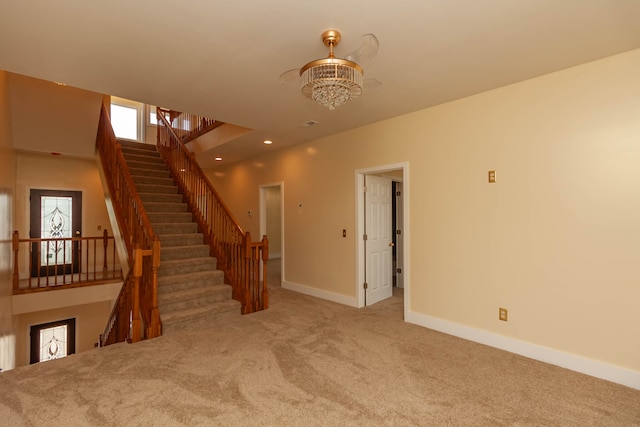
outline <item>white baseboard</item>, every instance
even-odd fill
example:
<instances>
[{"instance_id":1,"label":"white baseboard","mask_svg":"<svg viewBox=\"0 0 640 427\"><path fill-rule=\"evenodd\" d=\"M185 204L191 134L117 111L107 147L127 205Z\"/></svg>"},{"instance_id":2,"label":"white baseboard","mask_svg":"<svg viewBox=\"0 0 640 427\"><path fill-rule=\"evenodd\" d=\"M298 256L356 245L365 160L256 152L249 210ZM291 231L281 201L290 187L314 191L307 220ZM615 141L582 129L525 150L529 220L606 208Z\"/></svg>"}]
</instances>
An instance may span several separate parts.
<instances>
[{"instance_id":1,"label":"white baseboard","mask_svg":"<svg viewBox=\"0 0 640 427\"><path fill-rule=\"evenodd\" d=\"M281 258L281 253L269 253L268 259L270 260L272 259Z\"/></svg>"},{"instance_id":2,"label":"white baseboard","mask_svg":"<svg viewBox=\"0 0 640 427\"><path fill-rule=\"evenodd\" d=\"M569 353L511 338L498 334L414 312L408 311L405 321L454 336L500 349L540 361L609 381L640 390L640 371L636 371L626 368L590 359Z\"/></svg>"},{"instance_id":3,"label":"white baseboard","mask_svg":"<svg viewBox=\"0 0 640 427\"><path fill-rule=\"evenodd\" d=\"M357 298L344 295L299 284L287 281L283 281L281 287L287 289L307 295L353 307L357 307Z\"/></svg>"}]
</instances>

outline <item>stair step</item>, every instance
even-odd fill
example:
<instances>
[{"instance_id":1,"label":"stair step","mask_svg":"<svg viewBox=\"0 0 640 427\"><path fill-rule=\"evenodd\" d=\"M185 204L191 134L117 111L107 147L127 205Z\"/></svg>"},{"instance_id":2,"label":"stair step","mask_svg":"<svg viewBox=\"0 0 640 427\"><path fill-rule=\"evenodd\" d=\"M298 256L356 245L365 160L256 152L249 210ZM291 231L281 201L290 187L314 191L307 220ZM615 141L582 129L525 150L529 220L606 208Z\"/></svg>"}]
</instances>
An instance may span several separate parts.
<instances>
[{"instance_id":1,"label":"stair step","mask_svg":"<svg viewBox=\"0 0 640 427\"><path fill-rule=\"evenodd\" d=\"M162 248L177 246L192 245L200 245L204 243L203 233L175 234L157 234L160 240Z\"/></svg>"},{"instance_id":2,"label":"stair step","mask_svg":"<svg viewBox=\"0 0 640 427\"><path fill-rule=\"evenodd\" d=\"M149 144L138 142L134 142L126 140L118 140L122 148L131 148L141 150L146 150L148 151L157 152L155 144Z\"/></svg>"},{"instance_id":3,"label":"stair step","mask_svg":"<svg viewBox=\"0 0 640 427\"><path fill-rule=\"evenodd\" d=\"M142 149L137 147L127 147L123 146L122 149L123 155L125 155L125 160L128 155L139 156L146 156L150 158L161 158L160 153L155 150Z\"/></svg>"},{"instance_id":4,"label":"stair step","mask_svg":"<svg viewBox=\"0 0 640 427\"><path fill-rule=\"evenodd\" d=\"M173 311L206 306L211 306L216 303L229 300L232 296L232 290L231 286L224 284L205 286L158 295L158 306L161 313L167 313Z\"/></svg>"},{"instance_id":5,"label":"stair step","mask_svg":"<svg viewBox=\"0 0 640 427\"><path fill-rule=\"evenodd\" d=\"M162 314L163 332L182 326L185 323L224 313L235 312L240 313L241 307L241 303L232 299L227 301L219 302L210 306L198 307L184 310L172 311Z\"/></svg>"},{"instance_id":6,"label":"stair step","mask_svg":"<svg viewBox=\"0 0 640 427\"><path fill-rule=\"evenodd\" d=\"M143 203L151 202L166 203L182 203L182 195L178 193L166 194L168 193L138 193Z\"/></svg>"},{"instance_id":7,"label":"stair step","mask_svg":"<svg viewBox=\"0 0 640 427\"><path fill-rule=\"evenodd\" d=\"M177 260L195 258L205 257L209 256L210 250L210 246L202 244L200 245L185 246L163 247L161 245L160 258L161 261Z\"/></svg>"},{"instance_id":8,"label":"stair step","mask_svg":"<svg viewBox=\"0 0 640 427\"><path fill-rule=\"evenodd\" d=\"M159 275L158 280L158 294L169 293L180 291L187 290L204 286L220 285L224 284L224 273L220 270L208 270L188 273L171 275L163 274Z\"/></svg>"},{"instance_id":9,"label":"stair step","mask_svg":"<svg viewBox=\"0 0 640 427\"><path fill-rule=\"evenodd\" d=\"M163 279L163 277L175 275L180 275L193 272L210 271L216 271L217 267L217 261L214 257L208 257L162 261L160 265L158 273L159 277L159 281Z\"/></svg>"},{"instance_id":10,"label":"stair step","mask_svg":"<svg viewBox=\"0 0 640 427\"><path fill-rule=\"evenodd\" d=\"M141 161L137 161L127 160L127 166L131 169L144 169L161 170L163 171L168 170L167 169L164 163L153 163Z\"/></svg>"},{"instance_id":11,"label":"stair step","mask_svg":"<svg viewBox=\"0 0 640 427\"><path fill-rule=\"evenodd\" d=\"M132 162L138 162L148 164L159 164L165 166L164 162L161 157L157 156L152 153L146 154L135 154L128 152L123 152L123 154L127 163Z\"/></svg>"},{"instance_id":12,"label":"stair step","mask_svg":"<svg viewBox=\"0 0 640 427\"><path fill-rule=\"evenodd\" d=\"M150 213L152 212L156 213L161 212L169 212L173 213L180 212L187 212L187 203L178 203L156 202L144 202L143 200L144 207L146 211Z\"/></svg>"},{"instance_id":13,"label":"stair step","mask_svg":"<svg viewBox=\"0 0 640 427\"><path fill-rule=\"evenodd\" d=\"M136 187L139 193L150 193L173 194L178 194L178 187L174 185L175 186L165 186L146 184L137 184Z\"/></svg>"},{"instance_id":14,"label":"stair step","mask_svg":"<svg viewBox=\"0 0 640 427\"><path fill-rule=\"evenodd\" d=\"M189 223L154 223L152 227L156 235L181 234L189 234L198 232L198 228L197 223L191 222Z\"/></svg>"},{"instance_id":15,"label":"stair step","mask_svg":"<svg viewBox=\"0 0 640 427\"><path fill-rule=\"evenodd\" d=\"M153 169L137 168L129 167L132 176L147 176L147 177L151 176L163 178L170 178L171 176L170 172L166 169L162 170Z\"/></svg>"},{"instance_id":16,"label":"stair step","mask_svg":"<svg viewBox=\"0 0 640 427\"><path fill-rule=\"evenodd\" d=\"M148 212L147 215L152 225L156 223L165 223L169 222L174 223L191 223L193 220L193 215L189 212Z\"/></svg>"},{"instance_id":17,"label":"stair step","mask_svg":"<svg viewBox=\"0 0 640 427\"><path fill-rule=\"evenodd\" d=\"M172 186L176 184L173 179L169 177L162 177L150 176L136 175L132 173L132 177L133 181L136 185L141 184L145 184L165 186Z\"/></svg>"}]
</instances>

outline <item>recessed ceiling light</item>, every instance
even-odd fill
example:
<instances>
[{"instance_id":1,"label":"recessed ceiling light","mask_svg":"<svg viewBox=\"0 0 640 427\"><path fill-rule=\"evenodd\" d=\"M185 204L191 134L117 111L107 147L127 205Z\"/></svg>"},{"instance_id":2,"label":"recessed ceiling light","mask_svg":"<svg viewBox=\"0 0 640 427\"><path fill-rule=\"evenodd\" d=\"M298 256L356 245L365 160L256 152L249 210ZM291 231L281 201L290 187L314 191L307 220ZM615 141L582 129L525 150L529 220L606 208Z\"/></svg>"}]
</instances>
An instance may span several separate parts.
<instances>
[{"instance_id":1,"label":"recessed ceiling light","mask_svg":"<svg viewBox=\"0 0 640 427\"><path fill-rule=\"evenodd\" d=\"M273 143L271 140L265 140L264 143L265 145L269 145Z\"/></svg>"},{"instance_id":2,"label":"recessed ceiling light","mask_svg":"<svg viewBox=\"0 0 640 427\"><path fill-rule=\"evenodd\" d=\"M215 156L215 161L222 161L222 157L217 156L216 158Z\"/></svg>"}]
</instances>

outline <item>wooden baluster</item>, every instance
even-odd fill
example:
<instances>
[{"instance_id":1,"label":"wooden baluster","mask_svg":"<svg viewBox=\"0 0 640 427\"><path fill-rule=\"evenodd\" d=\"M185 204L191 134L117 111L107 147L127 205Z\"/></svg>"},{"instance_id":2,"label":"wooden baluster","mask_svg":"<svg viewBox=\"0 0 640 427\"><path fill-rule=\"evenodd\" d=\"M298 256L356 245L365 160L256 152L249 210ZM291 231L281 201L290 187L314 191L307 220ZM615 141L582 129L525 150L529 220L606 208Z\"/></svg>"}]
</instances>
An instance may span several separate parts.
<instances>
[{"instance_id":1,"label":"wooden baluster","mask_svg":"<svg viewBox=\"0 0 640 427\"><path fill-rule=\"evenodd\" d=\"M108 231L105 229L103 232L103 278L106 278L108 273L108 240L109 242L108 235ZM115 258L114 260L114 267L115 265Z\"/></svg>"}]
</instances>

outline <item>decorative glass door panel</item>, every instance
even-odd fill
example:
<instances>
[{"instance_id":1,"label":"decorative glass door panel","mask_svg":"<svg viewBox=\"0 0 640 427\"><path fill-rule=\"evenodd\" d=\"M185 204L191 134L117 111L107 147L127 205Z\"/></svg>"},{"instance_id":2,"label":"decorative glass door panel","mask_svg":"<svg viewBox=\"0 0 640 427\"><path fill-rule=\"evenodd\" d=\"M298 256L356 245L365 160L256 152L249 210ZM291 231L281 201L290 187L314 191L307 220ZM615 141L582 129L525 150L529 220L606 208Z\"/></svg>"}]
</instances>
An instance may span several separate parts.
<instances>
[{"instance_id":1,"label":"decorative glass door panel","mask_svg":"<svg viewBox=\"0 0 640 427\"><path fill-rule=\"evenodd\" d=\"M79 242L70 239L81 236L81 192L45 190L31 190L31 238L49 239L38 244L34 243L32 249L32 268L31 275L35 277L62 274L79 273Z\"/></svg>"},{"instance_id":2,"label":"decorative glass door panel","mask_svg":"<svg viewBox=\"0 0 640 427\"><path fill-rule=\"evenodd\" d=\"M53 322L31 326L30 331L30 364L61 358L75 353L75 338L76 318L70 318Z\"/></svg>"},{"instance_id":3,"label":"decorative glass door panel","mask_svg":"<svg viewBox=\"0 0 640 427\"><path fill-rule=\"evenodd\" d=\"M73 218L71 197L63 197L41 196L41 238L46 239L50 239L73 238L73 233L71 227ZM41 265L45 265L52 266L57 265L72 264L72 243L69 239L65 241L41 242L40 261Z\"/></svg>"}]
</instances>

